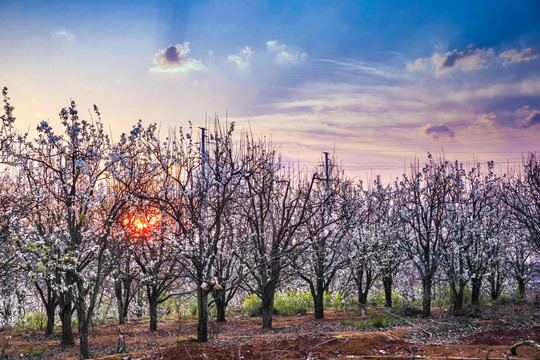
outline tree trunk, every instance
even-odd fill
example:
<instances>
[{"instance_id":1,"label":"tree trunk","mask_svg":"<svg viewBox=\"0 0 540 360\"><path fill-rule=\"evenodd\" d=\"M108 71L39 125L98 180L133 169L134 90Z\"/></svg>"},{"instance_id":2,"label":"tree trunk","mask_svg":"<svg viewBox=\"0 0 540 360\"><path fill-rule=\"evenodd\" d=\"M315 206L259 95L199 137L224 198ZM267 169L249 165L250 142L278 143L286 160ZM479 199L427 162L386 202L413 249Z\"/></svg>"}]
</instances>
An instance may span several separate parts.
<instances>
[{"instance_id":1,"label":"tree trunk","mask_svg":"<svg viewBox=\"0 0 540 360\"><path fill-rule=\"evenodd\" d=\"M215 300L216 312L217 310L216 318L216 322L226 322L226 303L224 299L225 294L223 290L216 290L218 291L214 300Z\"/></svg>"},{"instance_id":2,"label":"tree trunk","mask_svg":"<svg viewBox=\"0 0 540 360\"><path fill-rule=\"evenodd\" d=\"M46 337L52 335L54 331L55 313L56 308L56 304L53 300L49 300L49 303L45 305L46 309L47 321L46 327L45 334Z\"/></svg>"},{"instance_id":3,"label":"tree trunk","mask_svg":"<svg viewBox=\"0 0 540 360\"><path fill-rule=\"evenodd\" d=\"M216 299L216 322L227 322L227 320L225 314L226 309L225 302L220 295Z\"/></svg>"},{"instance_id":4,"label":"tree trunk","mask_svg":"<svg viewBox=\"0 0 540 360\"><path fill-rule=\"evenodd\" d=\"M355 280L357 286L358 292L359 309L362 313L362 317L364 314L366 309L369 290L372 284L372 278L370 270L366 270L362 267L358 267L356 271L356 275ZM365 284L364 281L364 274L365 276Z\"/></svg>"},{"instance_id":5,"label":"tree trunk","mask_svg":"<svg viewBox=\"0 0 540 360\"><path fill-rule=\"evenodd\" d=\"M120 278L116 278L114 284L115 296L117 301L118 317L118 321L120 325L125 324L126 318L125 320L124 311L124 306L122 294L122 282Z\"/></svg>"},{"instance_id":6,"label":"tree trunk","mask_svg":"<svg viewBox=\"0 0 540 360\"><path fill-rule=\"evenodd\" d=\"M482 278L478 277L475 277L471 279L471 305L476 306L480 305L480 298L481 290Z\"/></svg>"},{"instance_id":7,"label":"tree trunk","mask_svg":"<svg viewBox=\"0 0 540 360\"><path fill-rule=\"evenodd\" d=\"M454 306L454 310L462 310L464 305L464 295L465 285L460 283L459 289L460 290L456 291L456 296Z\"/></svg>"},{"instance_id":8,"label":"tree trunk","mask_svg":"<svg viewBox=\"0 0 540 360\"><path fill-rule=\"evenodd\" d=\"M523 299L523 297L524 299L526 294L525 287L525 279L522 277L517 277L518 293L519 297Z\"/></svg>"},{"instance_id":9,"label":"tree trunk","mask_svg":"<svg viewBox=\"0 0 540 360\"><path fill-rule=\"evenodd\" d=\"M80 345L79 353L81 359L86 359L90 358L88 335L89 335L89 324L91 317L91 310L88 309L85 297L85 291L84 284L80 279L77 283L78 292L76 308L77 308L78 329Z\"/></svg>"},{"instance_id":10,"label":"tree trunk","mask_svg":"<svg viewBox=\"0 0 540 360\"><path fill-rule=\"evenodd\" d=\"M86 314L80 315L79 314L85 312L85 310L78 307L77 314L78 312L78 327L80 340L80 359L86 359L90 358L89 345L88 337L89 333L88 329L89 325L85 315Z\"/></svg>"},{"instance_id":11,"label":"tree trunk","mask_svg":"<svg viewBox=\"0 0 540 360\"><path fill-rule=\"evenodd\" d=\"M459 280L458 284L456 285L455 281L451 280L449 286L450 284L451 298L452 310L456 312L457 311L458 312L463 309L464 301L465 282L463 280Z\"/></svg>"},{"instance_id":12,"label":"tree trunk","mask_svg":"<svg viewBox=\"0 0 540 360\"><path fill-rule=\"evenodd\" d=\"M262 302L261 306L262 306L261 310L262 316L262 329L272 329L272 325L274 306L275 286L271 284L267 284L267 286L263 290Z\"/></svg>"},{"instance_id":13,"label":"tree trunk","mask_svg":"<svg viewBox=\"0 0 540 360\"><path fill-rule=\"evenodd\" d=\"M61 344L66 345L75 345L74 337L72 331L71 319L72 317L72 297L71 290L68 291L60 295L60 314L62 329L62 333Z\"/></svg>"},{"instance_id":14,"label":"tree trunk","mask_svg":"<svg viewBox=\"0 0 540 360\"><path fill-rule=\"evenodd\" d=\"M319 293L319 291L315 294L314 301L314 318L317 319L324 319L324 292L320 291Z\"/></svg>"},{"instance_id":15,"label":"tree trunk","mask_svg":"<svg viewBox=\"0 0 540 360\"><path fill-rule=\"evenodd\" d=\"M324 317L324 282L322 278L318 278L316 284L317 287L314 296L314 318L317 319L323 319Z\"/></svg>"},{"instance_id":16,"label":"tree trunk","mask_svg":"<svg viewBox=\"0 0 540 360\"><path fill-rule=\"evenodd\" d=\"M149 297L149 305L150 325L150 331L154 332L157 331L158 311L158 301L152 297Z\"/></svg>"},{"instance_id":17,"label":"tree trunk","mask_svg":"<svg viewBox=\"0 0 540 360\"><path fill-rule=\"evenodd\" d=\"M197 342L202 343L208 341L208 319L209 315L208 306L208 291L206 291L200 286L203 284L198 284L197 290L198 310L197 338Z\"/></svg>"},{"instance_id":18,"label":"tree trunk","mask_svg":"<svg viewBox=\"0 0 540 360\"><path fill-rule=\"evenodd\" d=\"M389 308L391 308L393 304L392 303L392 293L393 279L392 274L391 274L386 273L382 278L385 295L385 306Z\"/></svg>"},{"instance_id":19,"label":"tree trunk","mask_svg":"<svg viewBox=\"0 0 540 360\"><path fill-rule=\"evenodd\" d=\"M423 292L423 300L422 317L426 318L431 316L431 298L432 280L431 276L425 276L422 278Z\"/></svg>"},{"instance_id":20,"label":"tree trunk","mask_svg":"<svg viewBox=\"0 0 540 360\"><path fill-rule=\"evenodd\" d=\"M358 289L358 294L359 308L364 314L367 305L368 291L363 291L360 289Z\"/></svg>"},{"instance_id":21,"label":"tree trunk","mask_svg":"<svg viewBox=\"0 0 540 360\"><path fill-rule=\"evenodd\" d=\"M142 291L143 293L142 287L139 287L137 298L137 306L136 310L135 315L138 319L142 318L143 314L143 296Z\"/></svg>"},{"instance_id":22,"label":"tree trunk","mask_svg":"<svg viewBox=\"0 0 540 360\"><path fill-rule=\"evenodd\" d=\"M490 295L492 300L496 301L499 297L501 293L502 289L502 283L498 274L492 274L489 276L490 288Z\"/></svg>"}]
</instances>

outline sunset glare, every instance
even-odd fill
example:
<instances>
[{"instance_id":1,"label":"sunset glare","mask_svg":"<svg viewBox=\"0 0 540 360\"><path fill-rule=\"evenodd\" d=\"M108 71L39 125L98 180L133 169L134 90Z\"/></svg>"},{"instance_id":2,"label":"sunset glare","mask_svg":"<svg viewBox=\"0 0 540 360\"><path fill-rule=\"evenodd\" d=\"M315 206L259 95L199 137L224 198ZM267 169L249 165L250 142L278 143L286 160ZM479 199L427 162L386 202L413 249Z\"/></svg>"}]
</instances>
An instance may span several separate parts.
<instances>
[{"instance_id":1,"label":"sunset glare","mask_svg":"<svg viewBox=\"0 0 540 360\"><path fill-rule=\"evenodd\" d=\"M161 218L160 214L155 216L146 217L140 216L134 216L124 219L123 222L124 226L127 226L137 233L142 233L147 231L149 227L154 226Z\"/></svg>"}]
</instances>

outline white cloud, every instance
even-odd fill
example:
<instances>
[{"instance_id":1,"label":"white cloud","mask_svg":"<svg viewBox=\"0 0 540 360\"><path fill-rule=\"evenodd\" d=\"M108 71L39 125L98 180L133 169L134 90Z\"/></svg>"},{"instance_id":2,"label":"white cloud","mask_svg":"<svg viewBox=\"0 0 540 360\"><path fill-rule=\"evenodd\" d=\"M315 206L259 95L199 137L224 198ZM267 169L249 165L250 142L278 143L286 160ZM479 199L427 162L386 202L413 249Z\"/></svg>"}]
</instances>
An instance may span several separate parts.
<instances>
[{"instance_id":1,"label":"white cloud","mask_svg":"<svg viewBox=\"0 0 540 360\"><path fill-rule=\"evenodd\" d=\"M434 54L433 61L436 65L436 75L438 76L456 69L459 69L463 71L469 71L483 69L489 66L494 56L494 49L483 49L470 47L461 51L454 50L450 52L446 52L444 55Z\"/></svg>"},{"instance_id":2,"label":"white cloud","mask_svg":"<svg viewBox=\"0 0 540 360\"><path fill-rule=\"evenodd\" d=\"M266 42L267 50L268 50L272 52L280 51L285 49L285 45L281 44L276 40L270 40Z\"/></svg>"},{"instance_id":3,"label":"white cloud","mask_svg":"<svg viewBox=\"0 0 540 360\"><path fill-rule=\"evenodd\" d=\"M155 54L154 59L155 67L151 68L151 71L156 72L185 72L193 70L201 70L205 69L204 64L199 60L187 58L187 55L190 51L189 46L189 42L185 42L182 44L171 45Z\"/></svg>"},{"instance_id":4,"label":"white cloud","mask_svg":"<svg viewBox=\"0 0 540 360\"><path fill-rule=\"evenodd\" d=\"M239 70L245 70L249 68L251 64L254 51L249 46L245 46L240 52L238 55L229 55L227 60L234 63Z\"/></svg>"},{"instance_id":5,"label":"white cloud","mask_svg":"<svg viewBox=\"0 0 540 360\"><path fill-rule=\"evenodd\" d=\"M521 51L517 51L516 49L512 49L501 53L499 55L503 62L503 65L507 65L520 62L533 60L538 58L538 54L536 50L531 48L526 48Z\"/></svg>"},{"instance_id":6,"label":"white cloud","mask_svg":"<svg viewBox=\"0 0 540 360\"><path fill-rule=\"evenodd\" d=\"M515 63L534 60L539 57L537 51L531 48L526 48L520 51L513 49L503 52L497 55L492 48L474 48L470 46L465 49L460 51L456 49L449 51L435 52L432 56L428 57L418 58L406 65L407 70L411 72L416 71L435 71L436 77L454 70L460 70L465 72L483 69L496 65L501 65L506 66Z\"/></svg>"},{"instance_id":7,"label":"white cloud","mask_svg":"<svg viewBox=\"0 0 540 360\"><path fill-rule=\"evenodd\" d=\"M274 60L277 65L291 65L301 63L307 59L307 53L291 49L285 44L281 44L276 40L267 41L266 46L268 51L275 54Z\"/></svg>"},{"instance_id":8,"label":"white cloud","mask_svg":"<svg viewBox=\"0 0 540 360\"><path fill-rule=\"evenodd\" d=\"M69 42L73 42L75 38L74 34L70 31L67 29L58 29L52 33L52 37L64 41Z\"/></svg>"},{"instance_id":9,"label":"white cloud","mask_svg":"<svg viewBox=\"0 0 540 360\"><path fill-rule=\"evenodd\" d=\"M486 131L484 130L494 131L499 129L500 127L498 123L496 114L494 113L488 113L486 114L481 114L476 120L468 129L470 131L475 130L479 130Z\"/></svg>"},{"instance_id":10,"label":"white cloud","mask_svg":"<svg viewBox=\"0 0 540 360\"><path fill-rule=\"evenodd\" d=\"M528 113L524 118L517 121L518 125L519 125L524 128L529 128L538 124L540 124L540 110L535 109L535 110L530 111L530 107L526 106L521 108L516 112L524 112Z\"/></svg>"},{"instance_id":11,"label":"white cloud","mask_svg":"<svg viewBox=\"0 0 540 360\"><path fill-rule=\"evenodd\" d=\"M408 71L418 71L425 70L427 66L431 59L429 58L417 58L419 59L415 59L412 63L407 63L406 67Z\"/></svg>"}]
</instances>

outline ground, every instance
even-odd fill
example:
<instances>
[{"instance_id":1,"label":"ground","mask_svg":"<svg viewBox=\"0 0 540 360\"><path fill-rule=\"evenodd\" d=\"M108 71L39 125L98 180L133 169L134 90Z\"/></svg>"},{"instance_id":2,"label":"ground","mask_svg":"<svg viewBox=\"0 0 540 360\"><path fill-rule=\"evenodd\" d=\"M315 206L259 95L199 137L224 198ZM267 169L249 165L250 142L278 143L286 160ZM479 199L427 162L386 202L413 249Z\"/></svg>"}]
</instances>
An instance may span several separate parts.
<instances>
[{"instance_id":1,"label":"ground","mask_svg":"<svg viewBox=\"0 0 540 360\"><path fill-rule=\"evenodd\" d=\"M508 357L510 346L519 341L526 340L540 341L540 309L527 305L506 305L486 308L480 313L466 313L459 316L452 316L443 311L434 311L435 315L428 319L406 318L412 323L388 328L357 328L366 319L354 313L327 311L323 320L314 320L312 314L287 317L275 316L273 331L263 331L260 327L260 319L241 316L230 317L226 323L210 323L211 338L207 344L199 344L193 341L196 334L196 322L192 320L172 321L163 321L158 324L158 331L154 333L148 332L148 322L134 322L121 327L125 335L127 353L115 355L118 325L95 326L90 333L91 353L102 360L114 360L241 359L357 359L376 358L391 359L432 358L502 359L507 358L526 359L540 359L540 352L528 347L518 347L518 355ZM5 331L0 334L3 352L11 358L32 359L77 359L78 346L59 346L59 334L46 339L40 331L26 333ZM370 309L367 316L374 316L384 310Z\"/></svg>"}]
</instances>

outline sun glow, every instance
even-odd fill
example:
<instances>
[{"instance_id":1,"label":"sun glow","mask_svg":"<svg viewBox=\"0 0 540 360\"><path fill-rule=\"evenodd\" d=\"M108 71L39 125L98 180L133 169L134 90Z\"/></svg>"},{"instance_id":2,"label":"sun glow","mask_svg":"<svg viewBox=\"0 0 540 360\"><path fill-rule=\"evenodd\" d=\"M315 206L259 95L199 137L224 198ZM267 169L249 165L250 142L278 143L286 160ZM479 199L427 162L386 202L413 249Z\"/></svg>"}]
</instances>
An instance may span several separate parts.
<instances>
[{"instance_id":1,"label":"sun glow","mask_svg":"<svg viewBox=\"0 0 540 360\"><path fill-rule=\"evenodd\" d=\"M151 216L147 217L141 216L132 216L131 218L127 218L123 220L124 225L130 227L134 232L141 233L148 231L148 228L153 226L160 221L162 215L157 215L155 216Z\"/></svg>"},{"instance_id":2,"label":"sun glow","mask_svg":"<svg viewBox=\"0 0 540 360\"><path fill-rule=\"evenodd\" d=\"M141 232L147 228L148 226L148 224L144 222L144 221L139 218L138 218L134 221L133 225L135 229L136 230L140 232Z\"/></svg>"}]
</instances>

